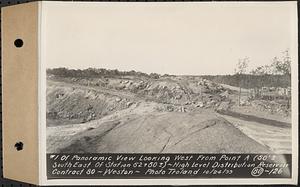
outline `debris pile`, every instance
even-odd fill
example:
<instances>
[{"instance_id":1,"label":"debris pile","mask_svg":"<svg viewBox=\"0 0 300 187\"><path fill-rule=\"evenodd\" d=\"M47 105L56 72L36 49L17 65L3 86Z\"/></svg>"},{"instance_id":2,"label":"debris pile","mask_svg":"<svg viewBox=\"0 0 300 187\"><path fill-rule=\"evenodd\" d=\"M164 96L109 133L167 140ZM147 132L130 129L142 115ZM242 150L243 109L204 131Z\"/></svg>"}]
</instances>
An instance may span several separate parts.
<instances>
[{"instance_id":1,"label":"debris pile","mask_svg":"<svg viewBox=\"0 0 300 187\"><path fill-rule=\"evenodd\" d=\"M287 106L289 106L286 102L272 101L258 100L255 100L251 101L251 106L255 107L257 110L262 111L268 112L272 114L278 114L282 115L289 116L291 112L291 109Z\"/></svg>"},{"instance_id":2,"label":"debris pile","mask_svg":"<svg viewBox=\"0 0 300 187\"><path fill-rule=\"evenodd\" d=\"M51 120L53 120L53 124L60 125L66 124L83 123L93 120L101 118L116 111L125 109L131 107L135 102L127 98L123 98L102 93L94 90L90 90L79 88L74 89L71 87L66 87L48 86L47 91L47 115L48 125L51 125Z\"/></svg>"},{"instance_id":3,"label":"debris pile","mask_svg":"<svg viewBox=\"0 0 300 187\"><path fill-rule=\"evenodd\" d=\"M179 77L170 78L170 77L157 79L130 77L102 78L61 78L58 82L56 76L50 78L61 84L60 86L48 84L47 89L47 119L51 120L55 120L55 124L65 124L82 123L101 118L114 112L131 107L137 102L149 101L159 104L158 111L179 112L183 113L202 109L211 108L215 109L219 107L221 103L229 100L230 91L217 84L205 79L199 78L188 79Z\"/></svg>"}]
</instances>

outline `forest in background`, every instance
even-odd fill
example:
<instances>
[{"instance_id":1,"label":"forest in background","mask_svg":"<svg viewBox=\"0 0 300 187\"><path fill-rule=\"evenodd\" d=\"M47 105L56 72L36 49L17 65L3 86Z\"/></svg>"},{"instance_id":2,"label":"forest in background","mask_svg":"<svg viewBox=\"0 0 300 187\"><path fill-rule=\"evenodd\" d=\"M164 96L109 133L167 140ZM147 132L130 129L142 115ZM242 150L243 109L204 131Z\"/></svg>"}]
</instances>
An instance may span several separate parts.
<instances>
[{"instance_id":1,"label":"forest in background","mask_svg":"<svg viewBox=\"0 0 300 187\"><path fill-rule=\"evenodd\" d=\"M280 87L284 88L291 87L291 79L290 75L277 75L267 74L261 75L241 74L237 74L233 75L211 75L201 76L204 78L220 84L225 84L238 87L241 85L242 88L252 88L271 87Z\"/></svg>"},{"instance_id":2,"label":"forest in background","mask_svg":"<svg viewBox=\"0 0 300 187\"><path fill-rule=\"evenodd\" d=\"M273 87L280 87L284 88L291 87L291 58L288 50L284 50L282 57L275 57L271 60L272 64L268 65L259 66L253 69L249 69L248 66L251 62L249 57L239 59L235 69L233 75L199 75L199 76L217 83L224 84L244 88L250 88ZM149 74L133 70L129 71L120 71L116 69L112 70L101 68L76 69L60 68L55 68L53 69L47 69L47 75L53 75L59 77L98 78L109 78L119 76L129 76L144 77L148 78L157 79L165 77L177 76L166 74L162 75L155 73L151 73Z\"/></svg>"},{"instance_id":3,"label":"forest in background","mask_svg":"<svg viewBox=\"0 0 300 187\"><path fill-rule=\"evenodd\" d=\"M226 84L237 87L241 85L242 88L271 87L281 87L285 88L291 86L291 80L290 75L283 75L265 74L261 75L243 74L235 74L233 75L203 75L199 76L217 83ZM123 71L113 70L90 68L82 70L78 69L77 70L64 68L56 68L52 69L47 69L47 75L53 75L59 77L67 77L90 78L108 78L118 76L130 76L145 77L149 78L158 79L164 77L173 76L175 75L160 75L156 73L147 74L145 73L133 71L127 71L129 72Z\"/></svg>"}]
</instances>

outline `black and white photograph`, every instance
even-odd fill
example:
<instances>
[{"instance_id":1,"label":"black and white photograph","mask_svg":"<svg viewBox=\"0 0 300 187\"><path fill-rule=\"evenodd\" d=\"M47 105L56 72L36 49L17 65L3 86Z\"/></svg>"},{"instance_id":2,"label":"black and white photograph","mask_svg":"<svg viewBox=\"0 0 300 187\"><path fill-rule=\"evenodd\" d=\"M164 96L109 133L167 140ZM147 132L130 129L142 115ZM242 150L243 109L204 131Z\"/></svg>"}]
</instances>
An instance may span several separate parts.
<instances>
[{"instance_id":1,"label":"black and white photograph","mask_svg":"<svg viewBox=\"0 0 300 187\"><path fill-rule=\"evenodd\" d=\"M292 154L291 90L291 65L297 63L294 58L296 51L293 35L296 27L292 23L293 15L292 7L287 4L234 3L228 4L211 3L207 4L161 4L153 6L144 4L112 5L110 11L106 11L105 6L92 7L87 4L82 7L80 16L72 13L80 7L75 4L66 10L71 13L60 16L65 6L53 6L55 16L47 15L46 49L47 83L47 131L47 153L265 153ZM129 6L132 11L123 11L122 6Z\"/></svg>"},{"instance_id":2,"label":"black and white photograph","mask_svg":"<svg viewBox=\"0 0 300 187\"><path fill-rule=\"evenodd\" d=\"M296 11L294 3L241 3L237 2L225 3L180 3L49 3L43 8L41 30L41 57L43 72L42 89L44 105L45 145L47 172L47 179L55 184L55 179L132 179L134 185L135 179L202 179L255 178L289 180L296 174L294 168L297 146L297 123L295 119L297 92L295 85L297 78L297 32Z\"/></svg>"},{"instance_id":3,"label":"black and white photograph","mask_svg":"<svg viewBox=\"0 0 300 187\"><path fill-rule=\"evenodd\" d=\"M298 82L298 22L296 1L268 1L152 2L130 2L38 1L9 5L1 9L2 46L2 95L3 177L36 185L58 186L73 185L232 185L274 185L281 184L294 185L298 183Z\"/></svg>"}]
</instances>

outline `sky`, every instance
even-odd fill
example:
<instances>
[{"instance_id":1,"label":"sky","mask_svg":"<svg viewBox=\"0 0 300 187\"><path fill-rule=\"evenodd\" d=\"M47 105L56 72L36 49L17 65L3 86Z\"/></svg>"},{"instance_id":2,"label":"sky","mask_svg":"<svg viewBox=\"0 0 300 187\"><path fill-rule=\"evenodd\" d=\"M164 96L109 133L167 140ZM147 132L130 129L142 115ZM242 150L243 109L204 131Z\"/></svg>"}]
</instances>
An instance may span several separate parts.
<instances>
[{"instance_id":1,"label":"sky","mask_svg":"<svg viewBox=\"0 0 300 187\"><path fill-rule=\"evenodd\" d=\"M281 3L277 2L269 3L115 3L43 2L42 11L42 54L48 68L65 67L74 69L99 68L118 69L124 71L134 70L149 73L153 72L163 74L185 75L226 74L232 74L239 58L250 57L249 69L262 65L270 64L273 57L282 55L283 50L289 49L294 61L297 55L297 22L296 3Z\"/></svg>"}]
</instances>

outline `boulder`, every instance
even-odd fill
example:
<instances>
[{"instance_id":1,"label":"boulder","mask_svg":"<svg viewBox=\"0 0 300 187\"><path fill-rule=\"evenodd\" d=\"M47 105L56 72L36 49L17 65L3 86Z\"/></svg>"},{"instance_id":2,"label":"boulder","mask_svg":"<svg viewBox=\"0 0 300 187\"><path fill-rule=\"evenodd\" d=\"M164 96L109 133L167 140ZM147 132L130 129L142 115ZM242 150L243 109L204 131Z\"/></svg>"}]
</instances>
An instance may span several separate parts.
<instances>
[{"instance_id":1,"label":"boulder","mask_svg":"<svg viewBox=\"0 0 300 187\"><path fill-rule=\"evenodd\" d=\"M227 102L221 102L217 109L215 110L220 111L225 111L229 110L230 106L230 102L229 101Z\"/></svg>"},{"instance_id":2,"label":"boulder","mask_svg":"<svg viewBox=\"0 0 300 187\"><path fill-rule=\"evenodd\" d=\"M220 96L223 98L228 98L229 96L228 90L226 90L226 91L221 93Z\"/></svg>"},{"instance_id":3,"label":"boulder","mask_svg":"<svg viewBox=\"0 0 300 187\"><path fill-rule=\"evenodd\" d=\"M128 107L129 107L134 103L132 102L127 102L126 105Z\"/></svg>"},{"instance_id":4,"label":"boulder","mask_svg":"<svg viewBox=\"0 0 300 187\"><path fill-rule=\"evenodd\" d=\"M196 107L200 107L200 108L204 107L204 103L203 102L199 102L196 106Z\"/></svg>"}]
</instances>

